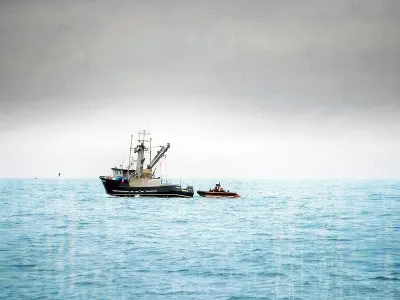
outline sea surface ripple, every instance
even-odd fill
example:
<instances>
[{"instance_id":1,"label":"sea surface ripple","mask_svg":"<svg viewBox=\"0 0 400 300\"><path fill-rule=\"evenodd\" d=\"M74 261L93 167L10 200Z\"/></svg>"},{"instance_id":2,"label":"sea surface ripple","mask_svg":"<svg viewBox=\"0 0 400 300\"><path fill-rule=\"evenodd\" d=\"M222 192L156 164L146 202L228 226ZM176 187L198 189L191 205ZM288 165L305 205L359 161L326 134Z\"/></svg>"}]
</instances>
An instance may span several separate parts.
<instances>
[{"instance_id":1,"label":"sea surface ripple","mask_svg":"<svg viewBox=\"0 0 400 300\"><path fill-rule=\"evenodd\" d=\"M400 180L224 180L220 183L227 189L240 193L243 197L235 199L210 199L197 196L189 199L120 198L107 196L99 180L40 179L36 180L0 179L0 299L400 299ZM214 179L202 180L186 180L183 184L191 184L196 189L208 189L216 183Z\"/></svg>"}]
</instances>

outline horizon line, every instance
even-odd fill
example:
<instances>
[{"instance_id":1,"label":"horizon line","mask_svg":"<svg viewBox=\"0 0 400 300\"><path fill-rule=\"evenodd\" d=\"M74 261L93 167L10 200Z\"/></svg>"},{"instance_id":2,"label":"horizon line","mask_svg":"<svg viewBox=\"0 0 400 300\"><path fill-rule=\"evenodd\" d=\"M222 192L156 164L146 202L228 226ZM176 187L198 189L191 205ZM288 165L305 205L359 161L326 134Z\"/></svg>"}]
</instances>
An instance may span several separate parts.
<instances>
[{"instance_id":1,"label":"horizon line","mask_svg":"<svg viewBox=\"0 0 400 300\"><path fill-rule=\"evenodd\" d=\"M166 179L167 181L172 180L371 180L376 179L383 180L381 179L394 180L399 180L400 177L255 177L251 178L249 177L218 177L220 178L214 177L188 177L184 178L180 177L171 177ZM99 180L99 177L0 177L0 181L2 179L33 180L44 179L49 180L47 179L80 180Z\"/></svg>"}]
</instances>

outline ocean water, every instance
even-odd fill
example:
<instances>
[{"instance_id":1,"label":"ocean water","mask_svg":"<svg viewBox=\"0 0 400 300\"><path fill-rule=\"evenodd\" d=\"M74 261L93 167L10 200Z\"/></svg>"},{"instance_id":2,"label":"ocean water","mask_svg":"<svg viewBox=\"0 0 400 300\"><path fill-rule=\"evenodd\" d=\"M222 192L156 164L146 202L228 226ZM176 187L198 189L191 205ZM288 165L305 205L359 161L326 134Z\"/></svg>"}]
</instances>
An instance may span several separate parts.
<instances>
[{"instance_id":1,"label":"ocean water","mask_svg":"<svg viewBox=\"0 0 400 300\"><path fill-rule=\"evenodd\" d=\"M88 180L46 179L31 180L3 179L0 183L0 299L400 299L400 180L224 180L220 182L226 189L238 191L243 197L235 199L209 199L196 196L190 199L119 198L107 196L99 179ZM211 188L216 180L187 180L182 184L192 184L196 190Z\"/></svg>"}]
</instances>

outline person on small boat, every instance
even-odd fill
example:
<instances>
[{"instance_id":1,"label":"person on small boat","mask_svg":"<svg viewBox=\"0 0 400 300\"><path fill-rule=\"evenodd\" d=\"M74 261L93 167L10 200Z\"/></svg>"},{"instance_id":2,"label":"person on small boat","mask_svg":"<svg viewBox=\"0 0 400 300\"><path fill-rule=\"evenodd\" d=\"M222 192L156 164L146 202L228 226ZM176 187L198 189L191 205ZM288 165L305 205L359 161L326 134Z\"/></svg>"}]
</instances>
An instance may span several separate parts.
<instances>
[{"instance_id":1,"label":"person on small boat","mask_svg":"<svg viewBox=\"0 0 400 300\"><path fill-rule=\"evenodd\" d=\"M220 184L216 184L214 188L213 192L225 192L221 185Z\"/></svg>"}]
</instances>

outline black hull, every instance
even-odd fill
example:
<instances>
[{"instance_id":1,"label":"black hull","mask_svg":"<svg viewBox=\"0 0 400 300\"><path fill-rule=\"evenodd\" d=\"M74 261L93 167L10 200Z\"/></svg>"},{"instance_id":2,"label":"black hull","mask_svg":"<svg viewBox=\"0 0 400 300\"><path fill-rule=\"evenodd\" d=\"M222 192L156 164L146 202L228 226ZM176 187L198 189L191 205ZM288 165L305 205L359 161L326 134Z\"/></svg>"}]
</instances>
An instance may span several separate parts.
<instances>
[{"instance_id":1,"label":"black hull","mask_svg":"<svg viewBox=\"0 0 400 300\"><path fill-rule=\"evenodd\" d=\"M118 181L108 177L100 176L100 178L107 194L112 196L125 197L169 197L167 198L176 197L189 198L194 196L193 188L189 187L186 189L181 188L179 185L165 185L155 186L137 187L133 187L129 186L128 182L124 182Z\"/></svg>"}]
</instances>

